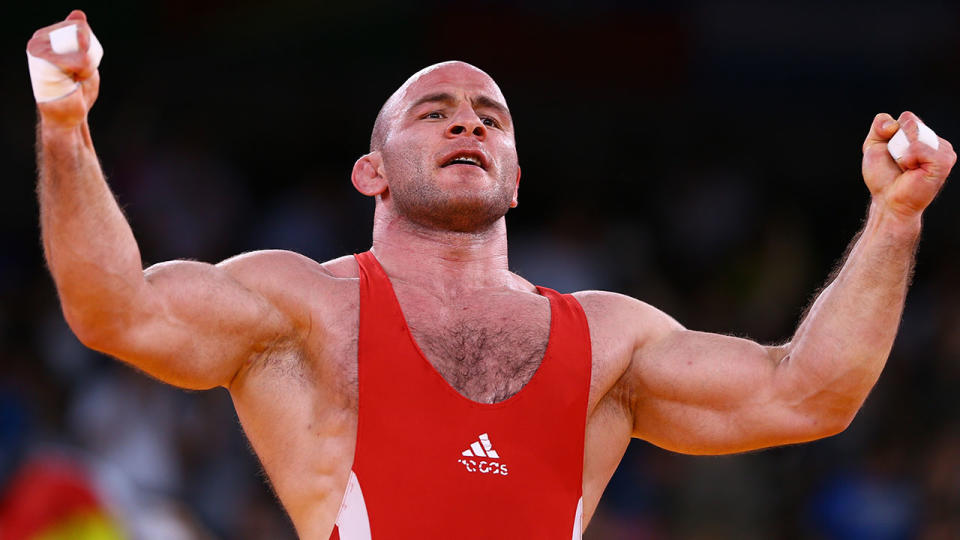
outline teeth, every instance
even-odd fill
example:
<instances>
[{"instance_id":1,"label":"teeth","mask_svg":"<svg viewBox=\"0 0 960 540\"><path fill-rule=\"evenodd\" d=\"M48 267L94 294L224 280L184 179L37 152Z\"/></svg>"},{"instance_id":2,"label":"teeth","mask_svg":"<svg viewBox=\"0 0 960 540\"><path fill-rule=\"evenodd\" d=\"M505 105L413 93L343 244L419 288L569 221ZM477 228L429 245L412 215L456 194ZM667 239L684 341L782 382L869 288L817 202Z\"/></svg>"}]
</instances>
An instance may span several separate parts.
<instances>
[{"instance_id":1,"label":"teeth","mask_svg":"<svg viewBox=\"0 0 960 540\"><path fill-rule=\"evenodd\" d=\"M459 156L450 161L452 162L450 163L465 162L470 163L479 166L481 165L480 160L474 157L468 156Z\"/></svg>"}]
</instances>

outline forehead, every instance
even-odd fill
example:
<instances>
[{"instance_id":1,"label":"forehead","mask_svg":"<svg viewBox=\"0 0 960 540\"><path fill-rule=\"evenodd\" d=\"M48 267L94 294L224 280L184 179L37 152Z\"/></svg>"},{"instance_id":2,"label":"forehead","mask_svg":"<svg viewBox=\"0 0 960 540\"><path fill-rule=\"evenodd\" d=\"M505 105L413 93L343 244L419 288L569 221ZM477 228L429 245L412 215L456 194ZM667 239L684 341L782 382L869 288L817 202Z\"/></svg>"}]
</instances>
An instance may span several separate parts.
<instances>
[{"instance_id":1,"label":"forehead","mask_svg":"<svg viewBox=\"0 0 960 540\"><path fill-rule=\"evenodd\" d=\"M485 95L498 101L505 103L503 95L499 88L490 76L477 68L464 63L447 63L429 67L411 77L400 89L398 103L404 108L421 96L440 91L445 91L457 95L462 93L469 96L480 95Z\"/></svg>"}]
</instances>

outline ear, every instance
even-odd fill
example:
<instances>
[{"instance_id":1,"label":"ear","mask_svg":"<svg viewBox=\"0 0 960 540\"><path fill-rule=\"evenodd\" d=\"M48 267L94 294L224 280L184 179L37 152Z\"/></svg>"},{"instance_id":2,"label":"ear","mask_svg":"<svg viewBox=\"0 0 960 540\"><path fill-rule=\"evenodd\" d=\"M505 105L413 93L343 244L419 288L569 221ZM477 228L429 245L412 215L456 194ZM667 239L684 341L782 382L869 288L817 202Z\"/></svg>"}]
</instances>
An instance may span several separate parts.
<instances>
[{"instance_id":1,"label":"ear","mask_svg":"<svg viewBox=\"0 0 960 540\"><path fill-rule=\"evenodd\" d=\"M518 167L517 174L516 178L515 187L512 200L510 204L510 208L516 208L518 205L518 192L521 175L521 170L519 166Z\"/></svg>"},{"instance_id":2,"label":"ear","mask_svg":"<svg viewBox=\"0 0 960 540\"><path fill-rule=\"evenodd\" d=\"M361 193L367 196L376 196L382 194L387 188L386 178L383 169L383 162L382 157L379 151L375 151L360 157L355 163L352 170L351 180L356 189Z\"/></svg>"}]
</instances>

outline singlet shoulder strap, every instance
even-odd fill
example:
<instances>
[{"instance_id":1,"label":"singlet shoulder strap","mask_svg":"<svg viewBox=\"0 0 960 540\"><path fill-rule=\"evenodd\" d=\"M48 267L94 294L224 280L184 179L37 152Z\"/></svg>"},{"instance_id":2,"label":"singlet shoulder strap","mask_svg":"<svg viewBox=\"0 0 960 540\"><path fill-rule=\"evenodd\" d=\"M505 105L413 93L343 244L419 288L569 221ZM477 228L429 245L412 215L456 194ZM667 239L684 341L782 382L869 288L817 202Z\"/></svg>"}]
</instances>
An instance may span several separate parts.
<instances>
[{"instance_id":1,"label":"singlet shoulder strap","mask_svg":"<svg viewBox=\"0 0 960 540\"><path fill-rule=\"evenodd\" d=\"M589 389L592 369L592 351L588 321L582 307L575 297L569 294L562 294L552 289L537 286L539 293L550 299L552 307L551 314L557 319L551 323L553 327L551 338L550 350L560 352L561 368L571 380L585 381L579 389L582 393L585 408Z\"/></svg>"},{"instance_id":2,"label":"singlet shoulder strap","mask_svg":"<svg viewBox=\"0 0 960 540\"><path fill-rule=\"evenodd\" d=\"M549 299L553 307L552 312L559 318L556 322L558 326L555 338L563 340L565 345L573 347L589 356L591 351L589 325L583 308L572 294L562 294L550 288L537 286L538 292Z\"/></svg>"},{"instance_id":3,"label":"singlet shoulder strap","mask_svg":"<svg viewBox=\"0 0 960 540\"><path fill-rule=\"evenodd\" d=\"M381 314L386 310L393 316L402 316L399 306L395 300L395 294L389 278L377 259L370 250L362 253L354 255L359 267L361 311L361 319L363 319L363 306L365 302L369 305L376 305L377 312Z\"/></svg>"}]
</instances>

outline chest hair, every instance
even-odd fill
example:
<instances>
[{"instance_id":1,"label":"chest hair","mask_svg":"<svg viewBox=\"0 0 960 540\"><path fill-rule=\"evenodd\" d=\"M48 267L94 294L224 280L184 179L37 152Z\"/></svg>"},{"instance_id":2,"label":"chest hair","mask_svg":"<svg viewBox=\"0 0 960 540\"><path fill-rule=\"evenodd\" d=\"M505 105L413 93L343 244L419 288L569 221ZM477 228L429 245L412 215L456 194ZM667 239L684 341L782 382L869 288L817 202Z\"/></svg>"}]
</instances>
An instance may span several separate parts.
<instances>
[{"instance_id":1,"label":"chest hair","mask_svg":"<svg viewBox=\"0 0 960 540\"><path fill-rule=\"evenodd\" d=\"M428 360L450 385L467 398L484 403L495 403L507 399L520 391L533 376L541 364L549 338L549 308L545 306L528 309L514 307L513 311L495 308L482 312L461 309L458 315L449 315L457 309L439 309L445 316L438 317L420 316L408 317L408 323L414 338Z\"/></svg>"}]
</instances>

